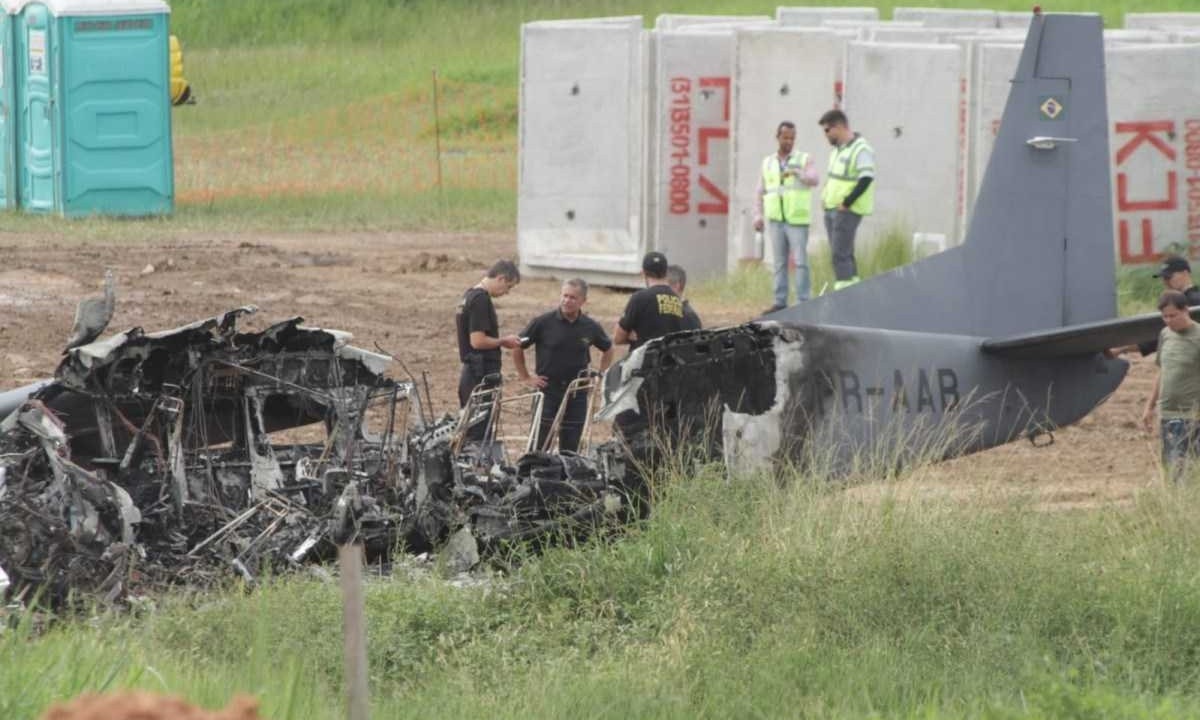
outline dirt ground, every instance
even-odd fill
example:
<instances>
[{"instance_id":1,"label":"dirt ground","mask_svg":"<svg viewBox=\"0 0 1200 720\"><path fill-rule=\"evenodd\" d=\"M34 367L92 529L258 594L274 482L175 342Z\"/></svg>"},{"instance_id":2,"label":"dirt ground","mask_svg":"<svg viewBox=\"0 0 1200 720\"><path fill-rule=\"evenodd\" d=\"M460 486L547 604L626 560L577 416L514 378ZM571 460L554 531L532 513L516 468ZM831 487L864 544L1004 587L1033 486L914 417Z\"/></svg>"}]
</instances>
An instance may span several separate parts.
<instances>
[{"instance_id":1,"label":"dirt ground","mask_svg":"<svg viewBox=\"0 0 1200 720\"><path fill-rule=\"evenodd\" d=\"M247 326L256 329L299 314L309 325L350 331L361 348L380 347L402 358L413 372L428 371L436 412L454 410L458 365L452 312L457 299L495 258L516 255L515 238L507 234L199 234L133 241L85 241L0 232L0 391L52 375L71 329L76 301L99 292L105 267L114 269L117 287L116 309L109 333L138 326L150 331L167 329L250 303L260 310ZM1074 427L1059 431L1049 447L1035 447L1023 441L925 469L896 489L920 497L980 498L1026 494L1045 507L1084 507L1129 502L1138 491L1158 484L1156 440L1139 429L1140 411L1152 385L1153 365L1137 358L1124 384L1107 403ZM518 332L531 317L555 305L558 291L557 281L529 279L496 303L503 333ZM595 287L586 309L607 328L612 328L629 294ZM747 308L697 307L707 326L749 320ZM516 377L506 357L505 376Z\"/></svg>"}]
</instances>

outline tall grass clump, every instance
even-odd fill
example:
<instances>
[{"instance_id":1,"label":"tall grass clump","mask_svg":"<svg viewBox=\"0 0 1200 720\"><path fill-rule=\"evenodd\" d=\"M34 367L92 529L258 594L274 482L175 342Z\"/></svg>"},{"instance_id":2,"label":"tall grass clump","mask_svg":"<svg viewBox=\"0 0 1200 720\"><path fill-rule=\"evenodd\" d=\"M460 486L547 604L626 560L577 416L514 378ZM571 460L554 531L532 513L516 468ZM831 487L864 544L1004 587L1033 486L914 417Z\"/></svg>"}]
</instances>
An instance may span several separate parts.
<instances>
[{"instance_id":1,"label":"tall grass clump","mask_svg":"<svg viewBox=\"0 0 1200 720\"><path fill-rule=\"evenodd\" d=\"M1125 316L1156 311L1158 298L1164 288L1162 281L1151 276L1157 269L1157 265L1153 266L1143 265L1139 266L1117 266L1117 298L1119 315Z\"/></svg>"}]
</instances>

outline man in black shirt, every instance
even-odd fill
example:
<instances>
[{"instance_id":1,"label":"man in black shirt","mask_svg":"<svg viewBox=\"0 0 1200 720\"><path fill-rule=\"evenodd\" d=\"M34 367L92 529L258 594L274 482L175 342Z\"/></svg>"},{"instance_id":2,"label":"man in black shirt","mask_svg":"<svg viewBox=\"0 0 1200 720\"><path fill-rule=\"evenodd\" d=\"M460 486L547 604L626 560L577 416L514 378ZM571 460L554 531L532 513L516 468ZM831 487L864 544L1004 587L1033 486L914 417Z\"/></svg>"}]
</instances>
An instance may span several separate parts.
<instances>
[{"instance_id":1,"label":"man in black shirt","mask_svg":"<svg viewBox=\"0 0 1200 720\"><path fill-rule=\"evenodd\" d=\"M616 345L629 344L632 352L649 340L683 329L683 301L670 287L666 278L668 267L667 257L660 252L649 252L643 259L643 276L647 287L634 293L630 298L614 332L613 341Z\"/></svg>"},{"instance_id":2,"label":"man in black shirt","mask_svg":"<svg viewBox=\"0 0 1200 720\"><path fill-rule=\"evenodd\" d=\"M499 336L498 321L492 299L505 295L520 282L519 270L513 262L501 259L495 263L477 285L466 291L456 309L456 324L459 352L462 365L458 390L460 405L464 407L472 391L487 375L501 373L501 348L518 348L520 341L516 335ZM485 424L478 424L467 436L471 439L481 439Z\"/></svg>"},{"instance_id":3,"label":"man in black shirt","mask_svg":"<svg viewBox=\"0 0 1200 720\"><path fill-rule=\"evenodd\" d=\"M612 361L613 349L609 337L597 322L581 311L587 300L588 285L582 278L565 280L561 288L559 307L533 319L521 335L521 343L511 353L518 376L543 392L539 442L544 443L564 398L568 384L589 367L591 347L600 350L601 354L598 370L603 373ZM562 421L559 436L559 450L577 452L586 418L587 393L576 393L568 402ZM535 375L529 376L523 348L536 346L536 360Z\"/></svg>"},{"instance_id":4,"label":"man in black shirt","mask_svg":"<svg viewBox=\"0 0 1200 720\"><path fill-rule=\"evenodd\" d=\"M683 300L683 330L698 330L702 328L701 320L684 295L687 282L687 274L683 267L673 264L668 266L667 279L669 287Z\"/></svg>"}]
</instances>

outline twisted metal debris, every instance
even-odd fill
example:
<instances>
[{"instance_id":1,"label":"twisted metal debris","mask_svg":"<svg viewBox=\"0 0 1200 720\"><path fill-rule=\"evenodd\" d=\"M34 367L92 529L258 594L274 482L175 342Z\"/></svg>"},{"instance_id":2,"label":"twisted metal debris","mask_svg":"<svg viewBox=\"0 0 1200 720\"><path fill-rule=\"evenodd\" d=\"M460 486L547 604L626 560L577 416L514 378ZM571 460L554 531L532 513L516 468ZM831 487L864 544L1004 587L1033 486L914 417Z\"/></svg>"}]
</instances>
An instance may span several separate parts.
<instances>
[{"instance_id":1,"label":"twisted metal debris","mask_svg":"<svg viewBox=\"0 0 1200 720\"><path fill-rule=\"evenodd\" d=\"M9 599L60 606L73 597L97 597L110 602L172 584L207 585L238 574L247 580L331 557L347 533L364 543L369 559L386 561L395 550L426 551L451 538L465 566L507 541L576 534L627 510L627 464L621 447L610 442L583 455L548 453L552 438L524 437L525 454L510 464L495 425L498 413L475 412L484 404L500 409L499 388L483 386L461 417L429 418L415 382L387 378L391 357L349 345L347 333L303 326L301 318L288 319L259 332L238 332L237 322L255 308L244 307L179 328L149 334L138 328L66 351L53 380L0 396L0 565L10 578ZM467 427L487 422L484 442L467 442ZM536 394L514 400L537 402Z\"/></svg>"}]
</instances>

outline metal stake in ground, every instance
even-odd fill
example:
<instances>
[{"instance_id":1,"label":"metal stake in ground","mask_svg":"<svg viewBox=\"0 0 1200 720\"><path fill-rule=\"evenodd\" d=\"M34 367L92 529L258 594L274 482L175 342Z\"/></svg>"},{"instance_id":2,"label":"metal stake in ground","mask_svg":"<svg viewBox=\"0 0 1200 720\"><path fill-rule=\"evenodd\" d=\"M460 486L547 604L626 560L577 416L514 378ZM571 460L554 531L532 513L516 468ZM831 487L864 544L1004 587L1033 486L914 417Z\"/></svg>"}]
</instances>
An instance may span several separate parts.
<instances>
[{"instance_id":1,"label":"metal stake in ground","mask_svg":"<svg viewBox=\"0 0 1200 720\"><path fill-rule=\"evenodd\" d=\"M357 530L357 517L362 505L356 482L350 482L335 506L332 521L332 537L338 548L339 571L343 602L344 655L348 720L369 720L369 695L363 574L364 554Z\"/></svg>"}]
</instances>

